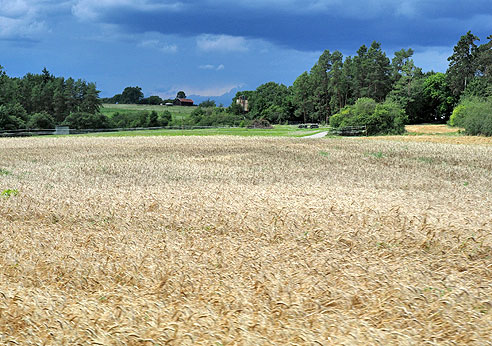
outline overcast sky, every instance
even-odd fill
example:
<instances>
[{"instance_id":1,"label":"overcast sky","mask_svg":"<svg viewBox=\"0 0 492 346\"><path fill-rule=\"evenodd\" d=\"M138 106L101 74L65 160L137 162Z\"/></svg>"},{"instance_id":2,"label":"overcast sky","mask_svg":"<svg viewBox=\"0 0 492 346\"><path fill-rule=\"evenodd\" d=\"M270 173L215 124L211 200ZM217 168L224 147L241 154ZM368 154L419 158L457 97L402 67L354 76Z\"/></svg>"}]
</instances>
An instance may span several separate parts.
<instances>
[{"instance_id":1,"label":"overcast sky","mask_svg":"<svg viewBox=\"0 0 492 346\"><path fill-rule=\"evenodd\" d=\"M310 69L324 49L339 50L345 55L354 55L362 44L370 45L373 40L379 41L390 58L397 49L411 48L415 50L414 61L425 70L446 71L447 59L460 36L470 30L484 41L492 32L492 0L235 0L173 1L137 0L0 0L0 63L10 76L22 76L29 72L38 73L45 67L52 73L58 76L81 78L97 84L102 96L111 96L122 91L125 86L140 86L146 95L174 96L178 90L184 90L188 95L217 96L238 90L251 90L264 83L270 81L291 85L297 76Z\"/></svg>"}]
</instances>

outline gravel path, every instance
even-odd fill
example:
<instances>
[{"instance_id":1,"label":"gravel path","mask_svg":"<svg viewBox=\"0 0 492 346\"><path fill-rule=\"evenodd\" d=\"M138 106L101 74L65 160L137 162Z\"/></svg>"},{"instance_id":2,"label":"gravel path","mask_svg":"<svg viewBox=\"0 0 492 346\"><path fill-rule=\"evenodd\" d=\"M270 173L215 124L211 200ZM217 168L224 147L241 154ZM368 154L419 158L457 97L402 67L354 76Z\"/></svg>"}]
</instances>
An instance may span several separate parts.
<instances>
[{"instance_id":1,"label":"gravel path","mask_svg":"<svg viewBox=\"0 0 492 346\"><path fill-rule=\"evenodd\" d=\"M328 133L328 131L323 131L325 132L322 132L311 135L303 137L304 138L321 138L327 135Z\"/></svg>"}]
</instances>

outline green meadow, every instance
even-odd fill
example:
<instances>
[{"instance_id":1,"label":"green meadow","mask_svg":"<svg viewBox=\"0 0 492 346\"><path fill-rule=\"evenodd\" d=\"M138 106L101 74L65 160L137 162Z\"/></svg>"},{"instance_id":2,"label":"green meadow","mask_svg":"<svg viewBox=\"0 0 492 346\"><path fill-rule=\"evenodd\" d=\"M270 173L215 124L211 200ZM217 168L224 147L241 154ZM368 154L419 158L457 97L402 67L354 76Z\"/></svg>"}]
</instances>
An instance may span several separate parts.
<instances>
[{"instance_id":1,"label":"green meadow","mask_svg":"<svg viewBox=\"0 0 492 346\"><path fill-rule=\"evenodd\" d=\"M219 135L242 136L248 137L251 136L263 136L286 137L303 137L321 132L327 130L323 128L317 129L300 129L294 125L277 125L270 129L263 129L235 128L231 127L227 128L190 129L169 129L147 130L109 132L95 133L80 135L83 136L100 137L98 136L109 137L143 136L214 136Z\"/></svg>"}]
</instances>

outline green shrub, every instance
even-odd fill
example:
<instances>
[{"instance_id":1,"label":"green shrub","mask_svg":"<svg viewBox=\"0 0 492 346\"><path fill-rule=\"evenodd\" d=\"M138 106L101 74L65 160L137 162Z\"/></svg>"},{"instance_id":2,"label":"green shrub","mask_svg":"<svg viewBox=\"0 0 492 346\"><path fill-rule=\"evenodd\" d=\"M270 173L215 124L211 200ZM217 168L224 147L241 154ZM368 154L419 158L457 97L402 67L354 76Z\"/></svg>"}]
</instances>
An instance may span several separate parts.
<instances>
[{"instance_id":1,"label":"green shrub","mask_svg":"<svg viewBox=\"0 0 492 346\"><path fill-rule=\"evenodd\" d=\"M454 126L463 127L463 123L465 115L465 108L466 108L465 104L461 104L454 108L454 109L450 118L449 125Z\"/></svg>"},{"instance_id":2,"label":"green shrub","mask_svg":"<svg viewBox=\"0 0 492 346\"><path fill-rule=\"evenodd\" d=\"M404 132L404 128L407 118L401 106L395 102L387 101L381 104L377 104L374 100L367 98L361 98L352 106L348 106L341 110L340 113L333 115L330 119L330 125L335 128L341 128L349 126L367 126L367 135L386 134L400 134Z\"/></svg>"},{"instance_id":3,"label":"green shrub","mask_svg":"<svg viewBox=\"0 0 492 346\"><path fill-rule=\"evenodd\" d=\"M474 135L479 135L492 136L492 98L484 99L482 98L473 97L462 100L453 112L452 119L450 119L450 124L456 126L464 127L467 134Z\"/></svg>"},{"instance_id":4,"label":"green shrub","mask_svg":"<svg viewBox=\"0 0 492 346\"><path fill-rule=\"evenodd\" d=\"M116 112L112 114L111 119L111 120L115 127L120 128L128 128L129 126L129 121L130 123L129 117L127 113L122 113Z\"/></svg>"},{"instance_id":5,"label":"green shrub","mask_svg":"<svg viewBox=\"0 0 492 346\"><path fill-rule=\"evenodd\" d=\"M193 111L188 120L188 125L193 126L237 126L242 122L242 117L238 115L228 113L227 111L222 108L205 108L199 107Z\"/></svg>"},{"instance_id":6,"label":"green shrub","mask_svg":"<svg viewBox=\"0 0 492 346\"><path fill-rule=\"evenodd\" d=\"M157 112L153 110L149 115L148 118L148 126L151 127L156 127L160 126L159 116L158 116Z\"/></svg>"},{"instance_id":7,"label":"green shrub","mask_svg":"<svg viewBox=\"0 0 492 346\"><path fill-rule=\"evenodd\" d=\"M477 135L492 136L492 113L488 112L490 113L484 114L474 114L467 117L464 122L465 129L467 134L473 135Z\"/></svg>"},{"instance_id":8,"label":"green shrub","mask_svg":"<svg viewBox=\"0 0 492 346\"><path fill-rule=\"evenodd\" d=\"M45 112L39 112L41 113L36 113L32 114L30 119L27 125L29 129L51 129L55 128L55 120L52 115L49 114Z\"/></svg>"},{"instance_id":9,"label":"green shrub","mask_svg":"<svg viewBox=\"0 0 492 346\"><path fill-rule=\"evenodd\" d=\"M130 121L129 126L131 128L144 127L148 127L149 125L149 112L147 111L140 111L136 113L135 113Z\"/></svg>"},{"instance_id":10,"label":"green shrub","mask_svg":"<svg viewBox=\"0 0 492 346\"><path fill-rule=\"evenodd\" d=\"M82 112L75 112L77 113L72 113L68 116L66 118L63 124L71 128L80 129L97 129L112 128L110 119L103 114L99 113L94 114Z\"/></svg>"},{"instance_id":11,"label":"green shrub","mask_svg":"<svg viewBox=\"0 0 492 346\"><path fill-rule=\"evenodd\" d=\"M371 114L373 114L377 106L377 105L376 101L370 98L359 98L353 106L353 114L357 116L363 116Z\"/></svg>"},{"instance_id":12,"label":"green shrub","mask_svg":"<svg viewBox=\"0 0 492 346\"><path fill-rule=\"evenodd\" d=\"M344 119L344 116L340 113L339 113L330 117L329 122L330 126L334 128L338 128L342 126L341 125Z\"/></svg>"},{"instance_id":13,"label":"green shrub","mask_svg":"<svg viewBox=\"0 0 492 346\"><path fill-rule=\"evenodd\" d=\"M172 115L170 111L166 110L159 116L159 120L160 126L168 126L171 124L172 120Z\"/></svg>"},{"instance_id":14,"label":"green shrub","mask_svg":"<svg viewBox=\"0 0 492 346\"><path fill-rule=\"evenodd\" d=\"M15 130L25 128L26 125L25 120L27 116L25 110L18 104L9 104L5 105L0 105L0 130Z\"/></svg>"},{"instance_id":15,"label":"green shrub","mask_svg":"<svg viewBox=\"0 0 492 346\"><path fill-rule=\"evenodd\" d=\"M216 107L216 104L214 100L212 100L208 99L204 101L199 104L199 107L209 108L209 107L213 108Z\"/></svg>"}]
</instances>

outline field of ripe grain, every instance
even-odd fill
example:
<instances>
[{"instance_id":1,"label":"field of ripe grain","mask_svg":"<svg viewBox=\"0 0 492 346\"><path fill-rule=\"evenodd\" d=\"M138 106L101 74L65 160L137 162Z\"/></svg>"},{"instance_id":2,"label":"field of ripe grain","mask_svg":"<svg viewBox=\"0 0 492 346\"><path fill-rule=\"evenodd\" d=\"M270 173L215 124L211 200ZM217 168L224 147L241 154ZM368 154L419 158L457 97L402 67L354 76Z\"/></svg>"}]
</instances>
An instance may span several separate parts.
<instances>
[{"instance_id":1,"label":"field of ripe grain","mask_svg":"<svg viewBox=\"0 0 492 346\"><path fill-rule=\"evenodd\" d=\"M463 132L465 128L451 127L445 124L429 124L425 125L420 124L416 125L406 125L405 130L411 133L432 135L433 134L455 134L461 131Z\"/></svg>"},{"instance_id":2,"label":"field of ripe grain","mask_svg":"<svg viewBox=\"0 0 492 346\"><path fill-rule=\"evenodd\" d=\"M202 345L224 345L435 344L484 345L492 341L492 146L401 142L378 140L333 138L317 139L219 137L136 137L102 138L65 137L57 138L0 139L0 191L12 191L0 197L0 344Z\"/></svg>"}]
</instances>

